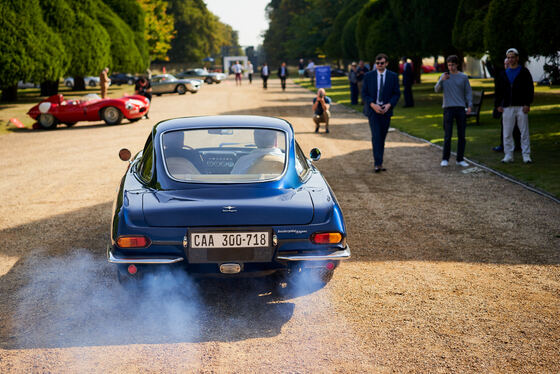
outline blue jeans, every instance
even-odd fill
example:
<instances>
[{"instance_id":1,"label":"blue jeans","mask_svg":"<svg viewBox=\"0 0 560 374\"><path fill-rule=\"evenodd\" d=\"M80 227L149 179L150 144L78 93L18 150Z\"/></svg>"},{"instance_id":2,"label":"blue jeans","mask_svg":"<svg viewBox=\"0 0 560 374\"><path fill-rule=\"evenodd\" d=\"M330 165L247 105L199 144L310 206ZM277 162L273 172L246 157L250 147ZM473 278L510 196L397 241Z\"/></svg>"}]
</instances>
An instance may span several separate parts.
<instances>
[{"instance_id":1,"label":"blue jeans","mask_svg":"<svg viewBox=\"0 0 560 374\"><path fill-rule=\"evenodd\" d=\"M453 121L455 118L457 125L457 136L458 140L457 151L457 156L456 158L457 162L463 161L465 146L466 142L465 138L466 118L465 107L444 107L443 123L444 131L443 160L450 160L451 142L453 131Z\"/></svg>"},{"instance_id":2,"label":"blue jeans","mask_svg":"<svg viewBox=\"0 0 560 374\"><path fill-rule=\"evenodd\" d=\"M368 118L370 128L372 136L372 142L374 162L374 166L382 166L383 162L384 148L385 141L390 125L391 116L387 115L383 115L373 112Z\"/></svg>"}]
</instances>

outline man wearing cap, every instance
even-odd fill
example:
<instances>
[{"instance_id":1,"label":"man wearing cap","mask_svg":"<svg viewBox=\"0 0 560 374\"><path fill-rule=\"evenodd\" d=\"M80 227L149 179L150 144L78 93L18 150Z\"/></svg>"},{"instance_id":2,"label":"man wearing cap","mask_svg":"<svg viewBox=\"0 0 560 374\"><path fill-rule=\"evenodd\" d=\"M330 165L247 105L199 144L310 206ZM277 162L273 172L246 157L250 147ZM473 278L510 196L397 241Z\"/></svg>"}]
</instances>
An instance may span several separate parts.
<instances>
[{"instance_id":1,"label":"man wearing cap","mask_svg":"<svg viewBox=\"0 0 560 374\"><path fill-rule=\"evenodd\" d=\"M501 161L505 163L513 162L514 143L512 134L517 119L517 124L521 134L521 145L523 158L523 162L528 163L532 162L530 155L530 144L528 114L534 95L534 87L532 77L528 69L519 64L519 54L518 50L514 48L509 48L506 53L509 64L509 68L503 72L502 78L496 88L496 101L498 105L497 110L503 113L503 123L504 157Z\"/></svg>"}]
</instances>

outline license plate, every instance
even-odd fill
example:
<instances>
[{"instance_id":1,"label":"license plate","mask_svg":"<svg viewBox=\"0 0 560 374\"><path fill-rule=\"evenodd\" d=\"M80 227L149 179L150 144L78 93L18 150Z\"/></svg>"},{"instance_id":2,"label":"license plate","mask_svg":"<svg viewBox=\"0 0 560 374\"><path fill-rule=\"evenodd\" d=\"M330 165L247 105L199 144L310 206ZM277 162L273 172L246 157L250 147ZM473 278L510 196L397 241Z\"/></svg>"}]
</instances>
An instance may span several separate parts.
<instances>
[{"instance_id":1,"label":"license plate","mask_svg":"<svg viewBox=\"0 0 560 374\"><path fill-rule=\"evenodd\" d=\"M249 232L238 232L190 233L190 248L256 248L269 247L269 232L258 232L253 231Z\"/></svg>"}]
</instances>

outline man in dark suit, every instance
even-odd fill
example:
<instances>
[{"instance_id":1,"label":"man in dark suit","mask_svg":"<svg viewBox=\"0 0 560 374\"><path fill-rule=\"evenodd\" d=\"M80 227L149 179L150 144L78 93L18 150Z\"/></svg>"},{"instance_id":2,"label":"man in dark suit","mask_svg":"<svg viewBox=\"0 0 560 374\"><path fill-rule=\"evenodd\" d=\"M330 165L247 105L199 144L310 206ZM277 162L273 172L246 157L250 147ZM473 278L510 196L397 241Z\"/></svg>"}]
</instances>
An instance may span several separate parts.
<instances>
[{"instance_id":1,"label":"man in dark suit","mask_svg":"<svg viewBox=\"0 0 560 374\"><path fill-rule=\"evenodd\" d=\"M280 78L282 90L285 90L286 88L286 80L288 76L288 69L286 63L287 62L282 62L281 66L278 69L278 77Z\"/></svg>"},{"instance_id":2,"label":"man in dark suit","mask_svg":"<svg viewBox=\"0 0 560 374\"><path fill-rule=\"evenodd\" d=\"M391 71L387 70L388 58L386 54L379 54L376 58L376 70L371 71L365 75L362 91L362 95L364 102L364 113L368 118L370 128L372 136L372 142L374 162L374 172L387 171L383 166L384 143L390 124L391 117L393 113L393 109L396 105L400 97L400 93L398 75Z\"/></svg>"}]
</instances>

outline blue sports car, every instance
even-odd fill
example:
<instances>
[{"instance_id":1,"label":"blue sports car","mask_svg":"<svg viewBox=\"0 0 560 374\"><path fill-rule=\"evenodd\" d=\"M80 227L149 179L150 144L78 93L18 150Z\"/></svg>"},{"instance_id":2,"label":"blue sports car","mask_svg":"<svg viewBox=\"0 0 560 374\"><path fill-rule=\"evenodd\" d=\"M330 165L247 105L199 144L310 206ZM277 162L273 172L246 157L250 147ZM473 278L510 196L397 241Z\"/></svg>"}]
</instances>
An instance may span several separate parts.
<instances>
[{"instance_id":1,"label":"blue sports car","mask_svg":"<svg viewBox=\"0 0 560 374\"><path fill-rule=\"evenodd\" d=\"M141 277L146 271L163 266L179 266L189 273L228 276L260 276L276 273L281 275L321 273L320 282L327 282L340 262L350 257L350 250L346 242L346 230L342 212L333 192L321 174L306 157L295 139L292 126L283 119L257 116L208 116L165 120L155 125L142 150L132 159L120 185L113 211L110 242L107 252L108 262L117 264L119 280ZM314 147L309 154L312 161L320 159L320 151ZM131 157L130 151L122 149L120 158L128 161Z\"/></svg>"}]
</instances>

